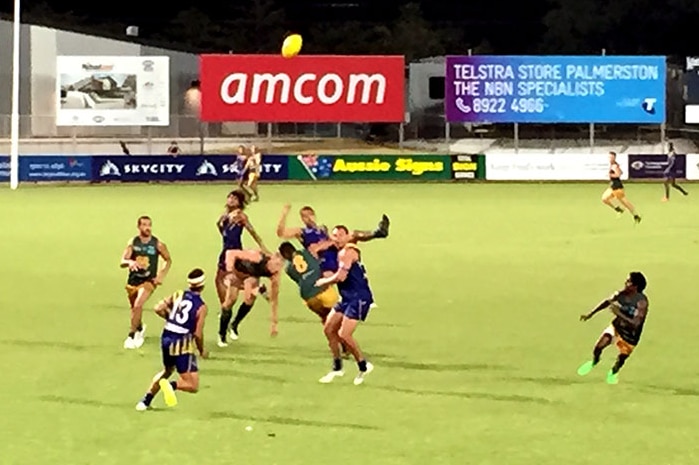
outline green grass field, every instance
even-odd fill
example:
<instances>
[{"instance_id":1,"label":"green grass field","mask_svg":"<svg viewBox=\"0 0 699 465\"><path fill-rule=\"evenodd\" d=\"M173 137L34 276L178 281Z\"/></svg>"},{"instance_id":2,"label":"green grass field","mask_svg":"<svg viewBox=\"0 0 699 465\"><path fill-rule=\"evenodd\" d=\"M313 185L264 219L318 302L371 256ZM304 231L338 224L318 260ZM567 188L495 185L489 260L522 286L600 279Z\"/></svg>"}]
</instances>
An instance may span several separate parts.
<instances>
[{"instance_id":1,"label":"green grass field","mask_svg":"<svg viewBox=\"0 0 699 465\"><path fill-rule=\"evenodd\" d=\"M283 280L279 337L268 337L268 304L260 300L241 328L241 339L226 349L216 348L217 308L213 285L204 293L211 309L205 334L213 357L200 363L202 387L198 395L179 394L179 406L168 410L158 396L154 411L139 413L134 408L160 364L158 338L162 323L150 310L158 299L182 286L191 267L204 266L212 279L220 246L215 221L223 206L227 185L173 186L32 187L0 191L0 277L2 289L0 456L1 464L142 465L183 463L267 465L360 464L447 464L560 465L618 463L641 465L690 465L699 462L699 449L694 442L699 421L697 274L699 205L692 196L660 204L661 188L658 184L629 184L627 192L645 218L637 227L628 215L619 219L598 201L604 185L358 185L262 186L262 202L249 207L249 216L270 246L278 243L273 232L283 203L313 204L325 224L345 223L355 228L372 229L383 211L392 216L391 238L363 245L364 261L379 305L356 335L376 368L363 386L353 387L354 364L336 384L318 385L317 380L330 366L319 322L301 303L290 280ZM586 378L576 377L577 366L588 358L594 341L611 319L606 311L584 325L577 318L622 285L628 271L642 269L649 281L650 312L642 342L621 373L619 386L607 386L604 377L616 354L610 347L599 368ZM147 308L148 338L141 351L123 351L128 312L119 258L140 214L152 215L155 234L168 244L175 261L170 275Z\"/></svg>"}]
</instances>

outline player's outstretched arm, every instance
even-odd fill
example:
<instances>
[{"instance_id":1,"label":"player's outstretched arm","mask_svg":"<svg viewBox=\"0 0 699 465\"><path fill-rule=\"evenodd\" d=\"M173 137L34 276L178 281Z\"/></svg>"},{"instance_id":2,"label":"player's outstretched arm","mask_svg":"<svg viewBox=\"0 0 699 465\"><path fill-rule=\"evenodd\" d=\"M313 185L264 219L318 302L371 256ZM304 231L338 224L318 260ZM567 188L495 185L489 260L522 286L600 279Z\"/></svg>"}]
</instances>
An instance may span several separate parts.
<instances>
[{"instance_id":1,"label":"player's outstretched arm","mask_svg":"<svg viewBox=\"0 0 699 465\"><path fill-rule=\"evenodd\" d=\"M158 246L158 251L163 260L163 265L155 279L155 283L158 285L162 284L168 273L171 267L172 261L170 253L165 243L159 241Z\"/></svg>"},{"instance_id":2,"label":"player's outstretched arm","mask_svg":"<svg viewBox=\"0 0 699 465\"><path fill-rule=\"evenodd\" d=\"M277 226L276 235L277 233L278 238L287 239L300 239L301 235L301 228L296 227L292 228L287 227L286 224L287 219L291 206L290 204L286 204L283 208L281 217Z\"/></svg>"},{"instance_id":3,"label":"player's outstretched arm","mask_svg":"<svg viewBox=\"0 0 699 465\"><path fill-rule=\"evenodd\" d=\"M617 293L615 295L601 302L597 307L587 314L581 315L580 320L583 321L587 321L595 315L601 311L609 307L613 304L615 297L616 299Z\"/></svg>"},{"instance_id":4,"label":"player's outstretched arm","mask_svg":"<svg viewBox=\"0 0 699 465\"><path fill-rule=\"evenodd\" d=\"M245 215L243 223L245 228L263 252L267 254L271 254L271 253L264 244L264 242L246 216Z\"/></svg>"},{"instance_id":5,"label":"player's outstretched arm","mask_svg":"<svg viewBox=\"0 0 699 465\"><path fill-rule=\"evenodd\" d=\"M328 249L334 245L334 242L331 240L325 240L309 245L308 250L315 258L318 258L319 253Z\"/></svg>"}]
</instances>

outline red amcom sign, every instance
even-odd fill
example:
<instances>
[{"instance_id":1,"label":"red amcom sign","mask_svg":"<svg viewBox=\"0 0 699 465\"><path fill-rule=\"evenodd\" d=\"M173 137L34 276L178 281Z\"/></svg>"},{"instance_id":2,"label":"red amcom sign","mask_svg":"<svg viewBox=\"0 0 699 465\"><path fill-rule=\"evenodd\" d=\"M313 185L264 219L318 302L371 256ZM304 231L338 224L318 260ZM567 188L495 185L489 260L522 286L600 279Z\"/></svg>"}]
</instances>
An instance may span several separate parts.
<instances>
[{"instance_id":1,"label":"red amcom sign","mask_svg":"<svg viewBox=\"0 0 699 465\"><path fill-rule=\"evenodd\" d=\"M201 119L210 122L242 121L277 122L404 122L405 104L404 56L299 56L289 59L274 55L200 55L201 106Z\"/></svg>"}]
</instances>

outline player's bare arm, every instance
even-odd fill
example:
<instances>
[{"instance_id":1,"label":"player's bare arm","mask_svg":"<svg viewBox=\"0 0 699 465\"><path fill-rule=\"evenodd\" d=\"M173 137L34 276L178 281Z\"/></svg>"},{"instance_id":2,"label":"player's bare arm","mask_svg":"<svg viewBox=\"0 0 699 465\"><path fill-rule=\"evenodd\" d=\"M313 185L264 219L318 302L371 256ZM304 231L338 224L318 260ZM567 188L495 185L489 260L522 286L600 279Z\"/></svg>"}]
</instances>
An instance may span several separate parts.
<instances>
[{"instance_id":1,"label":"player's bare arm","mask_svg":"<svg viewBox=\"0 0 699 465\"><path fill-rule=\"evenodd\" d=\"M271 311L271 327L270 332L271 336L276 336L278 333L277 325L278 327L278 307L280 286L281 272L276 272L278 273L274 273L270 279L270 290L269 299Z\"/></svg>"},{"instance_id":2,"label":"player's bare arm","mask_svg":"<svg viewBox=\"0 0 699 465\"><path fill-rule=\"evenodd\" d=\"M198 310L197 325L194 334L195 341L198 350L202 358L207 358L208 354L204 346L204 328L206 316L208 310L205 304Z\"/></svg>"},{"instance_id":3,"label":"player's bare arm","mask_svg":"<svg viewBox=\"0 0 699 465\"><path fill-rule=\"evenodd\" d=\"M300 239L302 234L301 228L297 227L290 227L292 228L286 226L287 218L291 208L291 204L286 204L283 208L282 213L277 228L276 233L279 238L286 239Z\"/></svg>"},{"instance_id":4,"label":"player's bare arm","mask_svg":"<svg viewBox=\"0 0 699 465\"><path fill-rule=\"evenodd\" d=\"M122 255L120 266L122 268L127 268L131 271L136 271L141 269L141 267L136 261L131 259L131 257L133 254L133 248L131 243L128 243Z\"/></svg>"},{"instance_id":5,"label":"player's bare arm","mask_svg":"<svg viewBox=\"0 0 699 465\"><path fill-rule=\"evenodd\" d=\"M313 244L309 245L308 250L315 258L318 258L319 253L328 249L334 245L333 241L328 239L328 240L321 241Z\"/></svg>"},{"instance_id":6,"label":"player's bare arm","mask_svg":"<svg viewBox=\"0 0 699 465\"><path fill-rule=\"evenodd\" d=\"M244 226L245 228L263 252L267 254L271 254L271 253L264 244L262 239L256 231L250 222L246 220Z\"/></svg>"},{"instance_id":7,"label":"player's bare arm","mask_svg":"<svg viewBox=\"0 0 699 465\"><path fill-rule=\"evenodd\" d=\"M581 315L580 320L584 322L589 320L595 315L601 311L609 307L615 300L618 295L616 292L614 295L609 298L602 301L597 307L587 314Z\"/></svg>"},{"instance_id":8,"label":"player's bare arm","mask_svg":"<svg viewBox=\"0 0 699 465\"><path fill-rule=\"evenodd\" d=\"M154 283L158 285L162 284L168 273L171 267L172 261L170 253L165 243L159 241L158 246L158 252L163 260L163 265L158 274L155 278Z\"/></svg>"},{"instance_id":9,"label":"player's bare arm","mask_svg":"<svg viewBox=\"0 0 699 465\"><path fill-rule=\"evenodd\" d=\"M154 310L157 315L164 319L166 319L168 315L174 304L174 300L172 296L170 296L160 301L155 305Z\"/></svg>"},{"instance_id":10,"label":"player's bare arm","mask_svg":"<svg viewBox=\"0 0 699 465\"><path fill-rule=\"evenodd\" d=\"M358 260L358 253L353 249L346 249L341 250L338 256L339 264L339 269L332 275L325 278L322 278L316 281L316 286L321 287L341 282L345 280L353 263Z\"/></svg>"}]
</instances>

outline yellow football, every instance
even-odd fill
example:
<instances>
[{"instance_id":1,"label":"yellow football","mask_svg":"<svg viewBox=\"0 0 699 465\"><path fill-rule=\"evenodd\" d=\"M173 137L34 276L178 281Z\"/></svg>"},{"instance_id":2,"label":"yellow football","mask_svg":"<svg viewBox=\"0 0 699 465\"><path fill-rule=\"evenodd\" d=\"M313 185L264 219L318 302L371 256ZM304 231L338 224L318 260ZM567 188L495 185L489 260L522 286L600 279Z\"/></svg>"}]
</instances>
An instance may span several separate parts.
<instances>
[{"instance_id":1,"label":"yellow football","mask_svg":"<svg viewBox=\"0 0 699 465\"><path fill-rule=\"evenodd\" d=\"M303 40L300 34L293 34L286 37L283 43L281 52L283 57L287 58L291 58L297 56L300 52L303 44Z\"/></svg>"}]
</instances>

